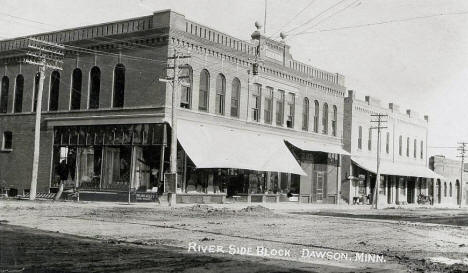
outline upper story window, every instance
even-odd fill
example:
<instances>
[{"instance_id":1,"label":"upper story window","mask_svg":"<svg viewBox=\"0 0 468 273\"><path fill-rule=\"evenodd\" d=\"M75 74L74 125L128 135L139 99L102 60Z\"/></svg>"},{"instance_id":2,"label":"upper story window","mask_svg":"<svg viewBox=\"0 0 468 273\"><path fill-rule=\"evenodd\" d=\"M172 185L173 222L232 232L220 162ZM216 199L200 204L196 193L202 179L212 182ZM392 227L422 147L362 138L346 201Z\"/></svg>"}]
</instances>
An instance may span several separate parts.
<instances>
[{"instance_id":1,"label":"upper story window","mask_svg":"<svg viewBox=\"0 0 468 273\"><path fill-rule=\"evenodd\" d=\"M423 159L423 157L424 151L423 153L424 149L424 143L421 139L420 146L420 158Z\"/></svg>"},{"instance_id":2,"label":"upper story window","mask_svg":"<svg viewBox=\"0 0 468 273\"><path fill-rule=\"evenodd\" d=\"M368 150L371 151L372 149L372 130L373 129L369 128L368 143Z\"/></svg>"},{"instance_id":3,"label":"upper story window","mask_svg":"<svg viewBox=\"0 0 468 273\"><path fill-rule=\"evenodd\" d=\"M418 140L414 139L413 152L413 157L416 158L417 158L417 141Z\"/></svg>"},{"instance_id":4,"label":"upper story window","mask_svg":"<svg viewBox=\"0 0 468 273\"><path fill-rule=\"evenodd\" d=\"M79 68L75 68L72 73L71 95L70 109L73 110L79 110L80 108L81 100L82 80L82 72Z\"/></svg>"},{"instance_id":5,"label":"upper story window","mask_svg":"<svg viewBox=\"0 0 468 273\"><path fill-rule=\"evenodd\" d=\"M53 71L51 75L50 91L49 96L49 111L57 111L58 109L59 98L60 78L60 73L57 71Z\"/></svg>"},{"instance_id":6,"label":"upper story window","mask_svg":"<svg viewBox=\"0 0 468 273\"><path fill-rule=\"evenodd\" d=\"M320 111L319 107L319 103L316 99L314 102L314 132L317 133L318 133L319 129L319 115Z\"/></svg>"},{"instance_id":7,"label":"upper story window","mask_svg":"<svg viewBox=\"0 0 468 273\"><path fill-rule=\"evenodd\" d=\"M114 80L113 101L113 107L120 108L124 106L125 88L125 66L122 64L118 64L115 66L114 73Z\"/></svg>"},{"instance_id":8,"label":"upper story window","mask_svg":"<svg viewBox=\"0 0 468 273\"><path fill-rule=\"evenodd\" d=\"M202 111L208 111L209 100L210 76L207 70L203 69L200 73L199 94L199 110Z\"/></svg>"},{"instance_id":9,"label":"upper story window","mask_svg":"<svg viewBox=\"0 0 468 273\"><path fill-rule=\"evenodd\" d=\"M302 125L302 129L306 131L309 129L309 99L306 97L305 96L303 103L303 114Z\"/></svg>"},{"instance_id":10,"label":"upper story window","mask_svg":"<svg viewBox=\"0 0 468 273\"><path fill-rule=\"evenodd\" d=\"M35 74L34 83L34 90L32 111L35 112L36 112L37 107L38 95L39 88L40 76L40 72L39 72Z\"/></svg>"},{"instance_id":11,"label":"upper story window","mask_svg":"<svg viewBox=\"0 0 468 273\"><path fill-rule=\"evenodd\" d=\"M13 141L12 136L13 136L11 131L6 131L3 133L2 150L9 150L13 149Z\"/></svg>"},{"instance_id":12,"label":"upper story window","mask_svg":"<svg viewBox=\"0 0 468 273\"><path fill-rule=\"evenodd\" d=\"M222 74L218 74L216 80L216 114L223 115L224 115L225 111L225 103L226 83L225 76Z\"/></svg>"},{"instance_id":13,"label":"upper story window","mask_svg":"<svg viewBox=\"0 0 468 273\"><path fill-rule=\"evenodd\" d=\"M410 139L411 138L407 137L406 146L406 156L409 157L410 155Z\"/></svg>"},{"instance_id":14,"label":"upper story window","mask_svg":"<svg viewBox=\"0 0 468 273\"><path fill-rule=\"evenodd\" d=\"M284 122L284 106L285 96L284 91L280 90L279 89L277 93L278 95L276 102L276 124L279 126L283 126Z\"/></svg>"},{"instance_id":15,"label":"upper story window","mask_svg":"<svg viewBox=\"0 0 468 273\"><path fill-rule=\"evenodd\" d=\"M264 104L265 102L264 111L264 122L267 124L271 124L272 122L272 116L273 98L273 88L269 87L266 87L266 92L264 98Z\"/></svg>"},{"instance_id":16,"label":"upper story window","mask_svg":"<svg viewBox=\"0 0 468 273\"><path fill-rule=\"evenodd\" d=\"M22 112L23 97L24 83L24 78L21 74L16 77L15 92L14 108L14 112L18 113Z\"/></svg>"},{"instance_id":17,"label":"upper story window","mask_svg":"<svg viewBox=\"0 0 468 273\"><path fill-rule=\"evenodd\" d=\"M239 117L240 100L241 86L240 80L238 78L234 78L232 83L231 98L231 117Z\"/></svg>"},{"instance_id":18,"label":"upper story window","mask_svg":"<svg viewBox=\"0 0 468 273\"><path fill-rule=\"evenodd\" d=\"M287 103L288 103L287 112L287 117L286 124L288 128L294 128L294 124L295 120L294 121L295 113L295 94L293 93L289 93Z\"/></svg>"},{"instance_id":19,"label":"upper story window","mask_svg":"<svg viewBox=\"0 0 468 273\"><path fill-rule=\"evenodd\" d=\"M324 134L328 134L328 104L326 103L324 103L323 107L322 111L323 109L322 123L323 129L322 133Z\"/></svg>"},{"instance_id":20,"label":"upper story window","mask_svg":"<svg viewBox=\"0 0 468 273\"><path fill-rule=\"evenodd\" d=\"M97 67L95 66L91 69L90 74L90 87L89 108L91 109L99 109L100 92L101 70Z\"/></svg>"},{"instance_id":21,"label":"upper story window","mask_svg":"<svg viewBox=\"0 0 468 273\"><path fill-rule=\"evenodd\" d=\"M262 86L259 84L254 84L254 88L252 94L252 120L258 122L260 121L261 100L261 92Z\"/></svg>"},{"instance_id":22,"label":"upper story window","mask_svg":"<svg viewBox=\"0 0 468 273\"><path fill-rule=\"evenodd\" d=\"M402 141L402 137L400 134L399 139L399 155L402 156L403 145Z\"/></svg>"},{"instance_id":23,"label":"upper story window","mask_svg":"<svg viewBox=\"0 0 468 273\"><path fill-rule=\"evenodd\" d=\"M192 94L193 84L193 70L191 66L187 64L186 64L182 70L182 75L180 75L187 78L183 80L183 84L181 88L180 107L182 108L191 109Z\"/></svg>"},{"instance_id":24,"label":"upper story window","mask_svg":"<svg viewBox=\"0 0 468 273\"><path fill-rule=\"evenodd\" d=\"M388 131L386 134L386 152L387 154L391 151L389 149L390 147L389 148L390 144L390 134Z\"/></svg>"},{"instance_id":25,"label":"upper story window","mask_svg":"<svg viewBox=\"0 0 468 273\"><path fill-rule=\"evenodd\" d=\"M8 105L8 101L9 83L9 78L6 76L5 75L2 79L1 85L0 104L0 113L6 113L7 111Z\"/></svg>"},{"instance_id":26,"label":"upper story window","mask_svg":"<svg viewBox=\"0 0 468 273\"><path fill-rule=\"evenodd\" d=\"M335 105L333 105L333 111L332 128L332 136L337 136L337 106Z\"/></svg>"},{"instance_id":27,"label":"upper story window","mask_svg":"<svg viewBox=\"0 0 468 273\"><path fill-rule=\"evenodd\" d=\"M362 126L359 126L358 131L358 149L362 149Z\"/></svg>"}]
</instances>

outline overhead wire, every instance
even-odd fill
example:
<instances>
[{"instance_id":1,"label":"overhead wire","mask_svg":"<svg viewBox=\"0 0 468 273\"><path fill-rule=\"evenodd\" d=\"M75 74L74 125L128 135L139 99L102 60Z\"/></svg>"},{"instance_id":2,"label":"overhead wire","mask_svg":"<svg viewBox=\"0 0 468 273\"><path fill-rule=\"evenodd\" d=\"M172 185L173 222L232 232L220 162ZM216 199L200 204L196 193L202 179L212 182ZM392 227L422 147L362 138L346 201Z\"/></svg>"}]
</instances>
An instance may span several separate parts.
<instances>
[{"instance_id":1,"label":"overhead wire","mask_svg":"<svg viewBox=\"0 0 468 273\"><path fill-rule=\"evenodd\" d=\"M292 35L290 36L294 36L302 33L306 31L314 28L325 22L340 13L341 13L350 8L354 8L359 6L362 2L359 0L355 0L355 1L350 3L350 4L339 10L333 13L314 24L301 32L297 33L299 34Z\"/></svg>"},{"instance_id":2,"label":"overhead wire","mask_svg":"<svg viewBox=\"0 0 468 273\"><path fill-rule=\"evenodd\" d=\"M370 23L361 24L349 26L340 27L324 29L320 29L315 31L308 32L304 32L300 34L293 35L291 36L296 36L308 34L312 34L322 32L331 32L335 31L352 29L370 27L372 26L388 24L405 22L425 19L439 17L444 16L459 15L463 15L468 14L468 11L459 11L461 12L442 13L422 16L418 16L399 19L395 19L376 22Z\"/></svg>"},{"instance_id":3,"label":"overhead wire","mask_svg":"<svg viewBox=\"0 0 468 273\"><path fill-rule=\"evenodd\" d=\"M315 0L313 0L311 1L297 13L294 16L293 15L289 21L279 28L280 29L276 31L271 34L268 38L271 38L279 33L292 22L296 19L311 6L317 1Z\"/></svg>"},{"instance_id":4,"label":"overhead wire","mask_svg":"<svg viewBox=\"0 0 468 273\"><path fill-rule=\"evenodd\" d=\"M301 24L286 31L287 34L290 34L295 31L319 18L324 14L348 0L341 0L339 1L333 5L330 6L316 15L312 17L312 18Z\"/></svg>"}]
</instances>

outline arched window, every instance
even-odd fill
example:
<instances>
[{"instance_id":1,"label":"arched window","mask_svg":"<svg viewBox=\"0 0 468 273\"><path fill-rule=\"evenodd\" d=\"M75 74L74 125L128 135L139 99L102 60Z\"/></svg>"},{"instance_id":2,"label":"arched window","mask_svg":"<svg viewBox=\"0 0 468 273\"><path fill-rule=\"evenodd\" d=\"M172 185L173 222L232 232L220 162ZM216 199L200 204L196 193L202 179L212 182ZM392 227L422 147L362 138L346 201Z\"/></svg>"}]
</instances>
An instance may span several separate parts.
<instances>
[{"instance_id":1,"label":"arched window","mask_svg":"<svg viewBox=\"0 0 468 273\"><path fill-rule=\"evenodd\" d=\"M447 184L448 183L444 182L444 197L447 197Z\"/></svg>"},{"instance_id":2,"label":"arched window","mask_svg":"<svg viewBox=\"0 0 468 273\"><path fill-rule=\"evenodd\" d=\"M306 131L309 129L309 99L306 97L305 96L303 103L303 116L302 129Z\"/></svg>"},{"instance_id":3,"label":"arched window","mask_svg":"<svg viewBox=\"0 0 468 273\"><path fill-rule=\"evenodd\" d=\"M362 149L362 126L359 126L358 129L358 149Z\"/></svg>"},{"instance_id":4,"label":"arched window","mask_svg":"<svg viewBox=\"0 0 468 273\"><path fill-rule=\"evenodd\" d=\"M35 74L34 83L34 88L33 103L33 107L32 105L33 112L36 112L38 97L39 86L40 76L40 72L39 72Z\"/></svg>"},{"instance_id":5,"label":"arched window","mask_svg":"<svg viewBox=\"0 0 468 273\"><path fill-rule=\"evenodd\" d=\"M95 66L91 69L90 74L90 87L89 108L91 109L95 109L99 108L100 87L101 73L100 69Z\"/></svg>"},{"instance_id":6,"label":"arched window","mask_svg":"<svg viewBox=\"0 0 468 273\"><path fill-rule=\"evenodd\" d=\"M402 137L400 134L399 139L399 155L402 156L403 145L402 142Z\"/></svg>"},{"instance_id":7,"label":"arched window","mask_svg":"<svg viewBox=\"0 0 468 273\"><path fill-rule=\"evenodd\" d=\"M332 136L337 136L337 106L335 105L333 105L333 112L332 129Z\"/></svg>"},{"instance_id":8,"label":"arched window","mask_svg":"<svg viewBox=\"0 0 468 273\"><path fill-rule=\"evenodd\" d=\"M181 88L180 107L182 108L191 109L192 94L193 80L193 71L191 66L187 64L186 63L185 68L182 69L182 76L187 77L187 78L183 80L184 84Z\"/></svg>"},{"instance_id":9,"label":"arched window","mask_svg":"<svg viewBox=\"0 0 468 273\"><path fill-rule=\"evenodd\" d=\"M417 141L418 140L414 139L414 143L413 148L414 148L413 153L413 157L416 158L417 158Z\"/></svg>"},{"instance_id":10,"label":"arched window","mask_svg":"<svg viewBox=\"0 0 468 273\"><path fill-rule=\"evenodd\" d=\"M225 111L225 101L226 83L225 76L222 74L218 74L216 80L216 114L223 115L224 115Z\"/></svg>"},{"instance_id":11,"label":"arched window","mask_svg":"<svg viewBox=\"0 0 468 273\"><path fill-rule=\"evenodd\" d=\"M1 85L0 104L0 113L6 113L7 111L8 105L8 101L9 83L9 78L6 76L5 75L2 79Z\"/></svg>"},{"instance_id":12,"label":"arched window","mask_svg":"<svg viewBox=\"0 0 468 273\"><path fill-rule=\"evenodd\" d=\"M314 102L314 132L317 133L318 133L319 129L319 103L316 99Z\"/></svg>"},{"instance_id":13,"label":"arched window","mask_svg":"<svg viewBox=\"0 0 468 273\"><path fill-rule=\"evenodd\" d=\"M77 68L73 70L72 75L71 96L70 109L72 110L76 110L80 109L81 96L82 84L82 74L81 69Z\"/></svg>"},{"instance_id":14,"label":"arched window","mask_svg":"<svg viewBox=\"0 0 468 273\"><path fill-rule=\"evenodd\" d=\"M22 112L23 97L24 85L24 78L21 74L16 77L15 92L14 111L14 112L18 113Z\"/></svg>"},{"instance_id":15,"label":"arched window","mask_svg":"<svg viewBox=\"0 0 468 273\"><path fill-rule=\"evenodd\" d=\"M460 184L458 178L456 181L456 194L457 204L460 204Z\"/></svg>"},{"instance_id":16,"label":"arched window","mask_svg":"<svg viewBox=\"0 0 468 273\"><path fill-rule=\"evenodd\" d=\"M125 80L125 66L122 64L118 64L115 66L114 73L114 80L113 101L113 107L120 108L124 106Z\"/></svg>"},{"instance_id":17,"label":"arched window","mask_svg":"<svg viewBox=\"0 0 468 273\"><path fill-rule=\"evenodd\" d=\"M452 197L452 184L450 181L449 188L449 196Z\"/></svg>"},{"instance_id":18,"label":"arched window","mask_svg":"<svg viewBox=\"0 0 468 273\"><path fill-rule=\"evenodd\" d=\"M234 117L239 117L239 105L240 101L241 85L240 81L238 78L234 78L232 83L231 100L231 116Z\"/></svg>"},{"instance_id":19,"label":"arched window","mask_svg":"<svg viewBox=\"0 0 468 273\"><path fill-rule=\"evenodd\" d=\"M406 156L409 157L410 155L410 139L411 138L407 137L406 146Z\"/></svg>"},{"instance_id":20,"label":"arched window","mask_svg":"<svg viewBox=\"0 0 468 273\"><path fill-rule=\"evenodd\" d=\"M209 99L210 77L209 72L205 69L204 69L200 72L199 95L199 110L204 111L208 111Z\"/></svg>"},{"instance_id":21,"label":"arched window","mask_svg":"<svg viewBox=\"0 0 468 273\"><path fill-rule=\"evenodd\" d=\"M390 134L388 131L386 134L386 152L388 155L389 151L390 138Z\"/></svg>"},{"instance_id":22,"label":"arched window","mask_svg":"<svg viewBox=\"0 0 468 273\"><path fill-rule=\"evenodd\" d=\"M53 71L51 75L50 91L49 100L49 111L57 111L58 109L59 98L60 78L60 73L57 71Z\"/></svg>"},{"instance_id":23,"label":"arched window","mask_svg":"<svg viewBox=\"0 0 468 273\"><path fill-rule=\"evenodd\" d=\"M328 104L326 103L324 103L323 108L323 112L322 121L323 129L322 133L324 134L328 134Z\"/></svg>"},{"instance_id":24,"label":"arched window","mask_svg":"<svg viewBox=\"0 0 468 273\"><path fill-rule=\"evenodd\" d=\"M368 150L371 151L372 149L372 130L373 129L369 128L368 135Z\"/></svg>"}]
</instances>

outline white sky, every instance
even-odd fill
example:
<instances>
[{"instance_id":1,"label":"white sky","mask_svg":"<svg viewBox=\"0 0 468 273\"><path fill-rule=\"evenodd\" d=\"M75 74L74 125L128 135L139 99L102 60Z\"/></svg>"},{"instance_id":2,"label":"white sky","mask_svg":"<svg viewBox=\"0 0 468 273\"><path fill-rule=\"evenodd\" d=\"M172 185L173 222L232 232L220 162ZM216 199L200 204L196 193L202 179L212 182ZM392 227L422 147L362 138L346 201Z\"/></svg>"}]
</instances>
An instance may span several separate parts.
<instances>
[{"instance_id":1,"label":"white sky","mask_svg":"<svg viewBox=\"0 0 468 273\"><path fill-rule=\"evenodd\" d=\"M458 141L468 141L468 83L468 0L340 0L298 0L294 1L268 0L267 35L275 34L280 30L288 30L306 22L332 5L339 3L336 7L296 31L306 30L313 33L294 36L292 31L287 40L294 58L320 68L345 75L347 88L356 90L361 98L365 95L377 96L383 103L394 102L401 105L401 111L410 108L422 115L428 114L430 119L429 147L456 146ZM264 0L237 1L217 0L78 0L24 0L20 1L0 0L0 39L59 29L148 15L157 10L172 9L184 14L187 18L248 41L254 28L253 23L264 19ZM463 13L359 28L316 32L320 30L449 13ZM429 154L444 154L452 158L456 157L456 149L429 149ZM313 27L320 20L348 6L348 8ZM16 17L27 18L30 22ZM306 6L302 13L296 16Z\"/></svg>"}]
</instances>

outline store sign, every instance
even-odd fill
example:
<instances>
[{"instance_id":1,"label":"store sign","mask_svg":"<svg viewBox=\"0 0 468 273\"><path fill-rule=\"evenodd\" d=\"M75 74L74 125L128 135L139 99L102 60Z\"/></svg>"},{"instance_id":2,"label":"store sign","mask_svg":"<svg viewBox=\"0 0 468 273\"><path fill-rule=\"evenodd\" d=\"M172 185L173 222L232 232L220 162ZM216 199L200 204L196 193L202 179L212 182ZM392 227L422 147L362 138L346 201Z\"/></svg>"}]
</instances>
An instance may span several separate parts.
<instances>
[{"instance_id":1,"label":"store sign","mask_svg":"<svg viewBox=\"0 0 468 273\"><path fill-rule=\"evenodd\" d=\"M54 127L54 145L61 146L81 146L104 145L110 145L114 146L121 145L167 145L167 135L166 124L117 124L115 125L85 126L72 126Z\"/></svg>"},{"instance_id":2,"label":"store sign","mask_svg":"<svg viewBox=\"0 0 468 273\"><path fill-rule=\"evenodd\" d=\"M135 201L138 202L154 202L158 200L158 195L157 193L149 192L135 192Z\"/></svg>"}]
</instances>

